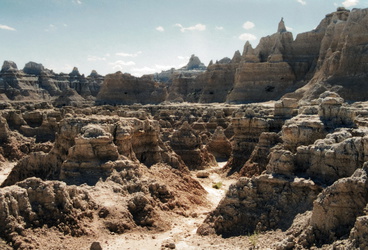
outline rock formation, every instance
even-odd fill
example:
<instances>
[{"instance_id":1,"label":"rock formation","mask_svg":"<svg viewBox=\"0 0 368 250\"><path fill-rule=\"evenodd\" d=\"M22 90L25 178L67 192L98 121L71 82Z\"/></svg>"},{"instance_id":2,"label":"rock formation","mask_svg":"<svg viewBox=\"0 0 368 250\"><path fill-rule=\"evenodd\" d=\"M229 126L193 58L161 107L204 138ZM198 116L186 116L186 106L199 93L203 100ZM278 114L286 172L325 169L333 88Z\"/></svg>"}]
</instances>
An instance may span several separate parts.
<instances>
[{"instance_id":1,"label":"rock formation","mask_svg":"<svg viewBox=\"0 0 368 250\"><path fill-rule=\"evenodd\" d=\"M117 73L106 76L104 83L97 97L96 102L100 104L131 104L138 103L147 104L151 103L156 104L162 102L166 100L167 92L165 86L159 82L155 82L153 78L146 76L141 78L137 78L128 74L122 74L121 72L117 72Z\"/></svg>"},{"instance_id":2,"label":"rock formation","mask_svg":"<svg viewBox=\"0 0 368 250\"><path fill-rule=\"evenodd\" d=\"M175 132L173 134L170 140L170 144L174 151L182 158L185 163L191 170L198 169L203 169L209 166L217 164L215 162L214 156L207 151L207 149L202 147L201 139L196 132L189 126L188 122L184 122L182 126Z\"/></svg>"},{"instance_id":3,"label":"rock formation","mask_svg":"<svg viewBox=\"0 0 368 250\"><path fill-rule=\"evenodd\" d=\"M231 154L232 149L231 144L229 140L224 133L224 129L221 127L217 127L217 128L211 138L207 145L207 150L219 161L221 161L229 159Z\"/></svg>"},{"instance_id":4,"label":"rock formation","mask_svg":"<svg viewBox=\"0 0 368 250\"><path fill-rule=\"evenodd\" d=\"M262 39L254 49L248 41L244 46L243 53L236 51L232 58L211 61L207 68L194 54L185 67L142 77L136 77L118 72L104 77L93 71L86 78L76 67L68 74L56 74L39 63L29 62L21 71L14 62L5 61L0 72L0 204L0 248L32 249L41 247L36 235L59 232L65 237L101 234L122 234L135 229L153 232L169 230L172 217L200 218L203 222L196 231L201 235L220 234L224 237L254 234L273 235L281 241L267 247L279 249L306 248L314 247L344 249L367 248L368 202L368 102L365 93L366 77L367 10L338 8L336 12L327 15L314 30L297 35L296 40L287 30L282 18L275 33ZM207 193L196 180L228 192L213 211L202 211L211 206L205 198ZM228 161L220 170L216 161ZM208 185L209 198L215 194ZM160 245L175 247L177 242ZM231 178L235 183L227 186Z\"/></svg>"},{"instance_id":5,"label":"rock formation","mask_svg":"<svg viewBox=\"0 0 368 250\"><path fill-rule=\"evenodd\" d=\"M80 75L77 68L74 68L72 72L68 75L62 73L60 74L56 74L49 70L43 67L43 65L33 62L28 62L22 70L18 70L17 65L13 62L5 61L0 74L0 94L2 97L3 101L14 100L50 101L54 95L55 96L59 97L62 93L71 89L75 90L80 99L83 102L94 99L99 91L101 85L103 81L103 77L97 74L97 73L86 78L84 75Z\"/></svg>"},{"instance_id":6,"label":"rock formation","mask_svg":"<svg viewBox=\"0 0 368 250\"><path fill-rule=\"evenodd\" d=\"M347 101L358 101L366 99L362 91L365 87L366 78L365 74L366 70L365 66L366 57L363 52L365 48L364 45L368 38L365 31L363 31L367 17L367 9L353 9L351 12L343 8L337 11L327 15L321 22L317 29L323 31L324 35L320 45L320 50L317 65L317 69L312 80L304 87L298 90L295 94L291 94L291 96L303 97L303 99L308 100L314 99L321 93L327 90L331 90L337 92Z\"/></svg>"},{"instance_id":7,"label":"rock formation","mask_svg":"<svg viewBox=\"0 0 368 250\"><path fill-rule=\"evenodd\" d=\"M206 219L203 224L199 227L197 232L202 235L206 235L212 233L222 234L224 236L231 236L252 234L253 232L278 228L286 229L291 225L295 215L306 210L311 209L313 201L322 189L311 181L303 179L290 180L281 178L276 178L271 175L262 175L262 176L250 178L242 177L233 185L229 189L225 197L218 206Z\"/></svg>"}]
</instances>

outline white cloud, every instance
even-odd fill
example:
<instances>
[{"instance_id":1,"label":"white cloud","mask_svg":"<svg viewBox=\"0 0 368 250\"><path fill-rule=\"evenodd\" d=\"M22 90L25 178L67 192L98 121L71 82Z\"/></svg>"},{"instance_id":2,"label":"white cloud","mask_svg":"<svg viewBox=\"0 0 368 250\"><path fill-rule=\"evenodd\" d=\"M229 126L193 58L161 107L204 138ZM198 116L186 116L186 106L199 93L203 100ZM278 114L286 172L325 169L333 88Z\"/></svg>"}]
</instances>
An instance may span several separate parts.
<instances>
[{"instance_id":1,"label":"white cloud","mask_svg":"<svg viewBox=\"0 0 368 250\"><path fill-rule=\"evenodd\" d=\"M82 4L82 0L73 0L74 5L75 4L77 4L81 5Z\"/></svg>"},{"instance_id":2,"label":"white cloud","mask_svg":"<svg viewBox=\"0 0 368 250\"><path fill-rule=\"evenodd\" d=\"M146 67L139 68L135 68L131 69L131 74L134 76L139 77L145 74L150 74L155 73L158 71L154 68L152 68L145 66Z\"/></svg>"},{"instance_id":3,"label":"white cloud","mask_svg":"<svg viewBox=\"0 0 368 250\"><path fill-rule=\"evenodd\" d=\"M238 38L243 41L250 41L255 40L258 38L254 35L249 33L244 33L242 34L238 37Z\"/></svg>"},{"instance_id":4,"label":"white cloud","mask_svg":"<svg viewBox=\"0 0 368 250\"><path fill-rule=\"evenodd\" d=\"M0 29L12 31L16 31L16 29L9 26L0 24Z\"/></svg>"},{"instance_id":5,"label":"white cloud","mask_svg":"<svg viewBox=\"0 0 368 250\"><path fill-rule=\"evenodd\" d=\"M342 1L342 5L345 7L349 7L357 5L359 2L359 0L347 0L343 2Z\"/></svg>"},{"instance_id":6,"label":"white cloud","mask_svg":"<svg viewBox=\"0 0 368 250\"><path fill-rule=\"evenodd\" d=\"M178 56L177 58L181 60L188 60L191 58L187 56Z\"/></svg>"},{"instance_id":7,"label":"white cloud","mask_svg":"<svg viewBox=\"0 0 368 250\"><path fill-rule=\"evenodd\" d=\"M200 24L200 23L193 26L188 27L184 27L180 24L175 24L176 27L179 27L181 32L190 31L202 31L206 30L206 25Z\"/></svg>"},{"instance_id":8,"label":"white cloud","mask_svg":"<svg viewBox=\"0 0 368 250\"><path fill-rule=\"evenodd\" d=\"M87 61L106 61L106 57L102 57L94 56L89 55L87 59Z\"/></svg>"},{"instance_id":9,"label":"white cloud","mask_svg":"<svg viewBox=\"0 0 368 250\"><path fill-rule=\"evenodd\" d=\"M164 32L165 31L163 27L162 26L158 26L157 28L156 26L156 30L160 32Z\"/></svg>"},{"instance_id":10,"label":"white cloud","mask_svg":"<svg viewBox=\"0 0 368 250\"><path fill-rule=\"evenodd\" d=\"M216 26L215 29L218 30L223 30L225 28L221 26Z\"/></svg>"},{"instance_id":11,"label":"white cloud","mask_svg":"<svg viewBox=\"0 0 368 250\"><path fill-rule=\"evenodd\" d=\"M126 66L131 66L135 65L135 62L131 61L126 62L121 60L117 60L119 61L115 61L114 63L110 63L110 65L114 66L112 67L114 70L118 70L122 71L125 67Z\"/></svg>"},{"instance_id":12,"label":"white cloud","mask_svg":"<svg viewBox=\"0 0 368 250\"><path fill-rule=\"evenodd\" d=\"M171 65L157 65L156 63L155 68L158 70L162 70L160 71L164 70L168 70L172 68L175 68L175 66Z\"/></svg>"},{"instance_id":13,"label":"white cloud","mask_svg":"<svg viewBox=\"0 0 368 250\"><path fill-rule=\"evenodd\" d=\"M305 0L298 0L296 1L303 5L306 5L307 4Z\"/></svg>"},{"instance_id":14,"label":"white cloud","mask_svg":"<svg viewBox=\"0 0 368 250\"><path fill-rule=\"evenodd\" d=\"M251 29L255 27L255 24L253 22L249 21L248 21L243 24L243 28L247 30Z\"/></svg>"},{"instance_id":15,"label":"white cloud","mask_svg":"<svg viewBox=\"0 0 368 250\"><path fill-rule=\"evenodd\" d=\"M139 51L135 53L126 53L122 52L116 53L117 56L126 57L136 57L141 54L142 54L142 51Z\"/></svg>"},{"instance_id":16,"label":"white cloud","mask_svg":"<svg viewBox=\"0 0 368 250\"><path fill-rule=\"evenodd\" d=\"M57 28L54 24L49 24L48 28L47 28L43 31L48 32L52 32L58 29Z\"/></svg>"},{"instance_id":17,"label":"white cloud","mask_svg":"<svg viewBox=\"0 0 368 250\"><path fill-rule=\"evenodd\" d=\"M293 29L293 28L286 26L286 30L288 31L292 31Z\"/></svg>"}]
</instances>

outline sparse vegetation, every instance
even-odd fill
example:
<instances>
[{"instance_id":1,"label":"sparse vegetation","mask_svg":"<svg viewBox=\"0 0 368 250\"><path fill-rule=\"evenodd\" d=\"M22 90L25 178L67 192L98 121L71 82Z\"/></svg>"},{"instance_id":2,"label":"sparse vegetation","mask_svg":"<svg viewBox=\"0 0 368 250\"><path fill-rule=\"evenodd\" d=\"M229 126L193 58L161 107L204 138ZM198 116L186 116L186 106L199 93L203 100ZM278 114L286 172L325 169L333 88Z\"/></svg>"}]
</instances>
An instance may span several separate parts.
<instances>
[{"instance_id":1,"label":"sparse vegetation","mask_svg":"<svg viewBox=\"0 0 368 250\"><path fill-rule=\"evenodd\" d=\"M258 231L254 231L253 234L248 234L248 239L253 247L255 247L257 244L259 236Z\"/></svg>"},{"instance_id":2,"label":"sparse vegetation","mask_svg":"<svg viewBox=\"0 0 368 250\"><path fill-rule=\"evenodd\" d=\"M212 187L216 189L220 189L222 186L223 185L222 182L216 182L218 183L213 183Z\"/></svg>"}]
</instances>

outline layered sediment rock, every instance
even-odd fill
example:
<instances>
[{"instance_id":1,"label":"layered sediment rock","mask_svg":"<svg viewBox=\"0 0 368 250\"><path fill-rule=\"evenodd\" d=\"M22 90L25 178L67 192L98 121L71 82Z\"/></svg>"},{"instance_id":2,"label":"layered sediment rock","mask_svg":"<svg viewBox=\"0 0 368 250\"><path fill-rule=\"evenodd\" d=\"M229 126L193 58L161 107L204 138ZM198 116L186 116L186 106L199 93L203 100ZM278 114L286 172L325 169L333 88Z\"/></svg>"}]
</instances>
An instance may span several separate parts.
<instances>
[{"instance_id":1,"label":"layered sediment rock","mask_svg":"<svg viewBox=\"0 0 368 250\"><path fill-rule=\"evenodd\" d=\"M77 67L68 75L63 73L57 74L43 67L43 65L34 62L30 62L26 64L23 70L19 70L14 62L5 61L0 74L0 91L3 101L14 100L38 100L51 101L52 96L60 96L63 92L71 89L76 91L78 96L84 101L89 100L93 100L99 91L104 78L96 73L86 78L84 75L79 74Z\"/></svg>"},{"instance_id":2,"label":"layered sediment rock","mask_svg":"<svg viewBox=\"0 0 368 250\"><path fill-rule=\"evenodd\" d=\"M273 132L263 132L259 137L259 141L252 152L249 158L241 169L240 168L239 174L242 176L252 177L252 176L261 174L265 170L267 165L269 161L269 155L271 151L271 148L281 142L281 138L277 133Z\"/></svg>"},{"instance_id":3,"label":"layered sediment rock","mask_svg":"<svg viewBox=\"0 0 368 250\"><path fill-rule=\"evenodd\" d=\"M114 164L115 160L122 160L129 159L136 162L140 162L149 166L158 163L167 163L174 167L185 171L186 167L179 157L166 145L159 138L159 133L158 123L154 121L144 120L139 120L135 118L125 118L102 116L92 116L84 118L79 118L67 117L60 121L58 132L54 147L51 152L47 154L37 153L25 158L17 164L7 179L3 184L3 186L11 185L28 177L33 176L39 177L45 179L61 179L68 183L84 183L93 184L97 182L100 177L105 178L110 175L112 171L122 165L126 165L125 162Z\"/></svg>"},{"instance_id":4,"label":"layered sediment rock","mask_svg":"<svg viewBox=\"0 0 368 250\"><path fill-rule=\"evenodd\" d=\"M233 114L234 117L232 118L231 123L234 133L232 140L232 148L233 148L231 156L227 164L227 168L230 168L230 174L239 171L243 166L249 158L256 146L259 141L260 135L264 132L276 131L280 129L277 124L273 118L273 111L271 107L265 105L253 106L252 104L240 109Z\"/></svg>"},{"instance_id":5,"label":"layered sediment rock","mask_svg":"<svg viewBox=\"0 0 368 250\"><path fill-rule=\"evenodd\" d=\"M44 225L50 227L54 226L64 233L79 236L86 234L83 224L81 222L83 218L91 219L91 212L94 208L95 204L88 192L82 188L74 186L69 186L62 182L56 181L43 181L37 178L30 178L13 186L0 189L0 222L2 226L0 229L0 235L9 241L12 241L17 248L27 244L21 240L22 236L27 228L40 227Z\"/></svg>"},{"instance_id":6,"label":"layered sediment rock","mask_svg":"<svg viewBox=\"0 0 368 250\"><path fill-rule=\"evenodd\" d=\"M207 149L210 153L214 155L216 159L221 160L226 160L230 157L232 149L231 144L229 140L224 133L224 129L221 127L217 127L216 131L215 131L207 145Z\"/></svg>"},{"instance_id":7,"label":"layered sediment rock","mask_svg":"<svg viewBox=\"0 0 368 250\"><path fill-rule=\"evenodd\" d=\"M368 37L365 31L365 24L368 17L367 13L368 9L353 9L351 12L343 8L341 8L337 11L327 15L321 22L317 29L323 31L324 35L321 42L319 56L317 65L317 69L312 80L304 87L298 90L292 95L302 97L306 100L310 100L315 98L324 91L329 90L335 91L343 98L348 101L354 101L367 100L362 90L366 88L367 77L366 74L366 63L367 59L365 53L363 53Z\"/></svg>"},{"instance_id":8,"label":"layered sediment rock","mask_svg":"<svg viewBox=\"0 0 368 250\"><path fill-rule=\"evenodd\" d=\"M357 248L361 249L367 247L366 234L366 209L368 200L367 187L367 168L366 164L363 168L357 169L351 177L343 178L337 181L333 184L322 191L314 202L312 211L305 215L307 218L301 223L297 220L288 231L293 246L307 248L313 245L321 246L324 244L330 244L339 240L341 244L332 244L345 248L353 249ZM283 246L282 242L280 245Z\"/></svg>"},{"instance_id":9,"label":"layered sediment rock","mask_svg":"<svg viewBox=\"0 0 368 250\"><path fill-rule=\"evenodd\" d=\"M198 135L190 126L188 122L184 122L182 126L175 132L173 134L170 140L170 144L173 149L181 158L185 163L191 170L198 169L203 169L212 165L216 165L216 161L213 155L208 152L206 148L202 147L201 139Z\"/></svg>"},{"instance_id":10,"label":"layered sediment rock","mask_svg":"<svg viewBox=\"0 0 368 250\"><path fill-rule=\"evenodd\" d=\"M146 76L141 78L137 78L128 74L123 74L120 72L108 75L105 79L104 83L97 97L96 102L100 104L131 104L138 103L147 104L151 103L156 104L165 101L167 96L167 92L164 85L158 82L155 82L153 78Z\"/></svg>"},{"instance_id":11,"label":"layered sediment rock","mask_svg":"<svg viewBox=\"0 0 368 250\"><path fill-rule=\"evenodd\" d=\"M287 180L289 179L276 178L271 175L262 175L262 176L250 178L242 177L235 184L231 185L225 197L213 212L207 217L202 225L198 228L197 232L202 235L214 233L230 236L251 234L255 231L260 231L278 228L286 229L291 225L295 215L311 208L313 202L322 188L310 181L303 179Z\"/></svg>"}]
</instances>

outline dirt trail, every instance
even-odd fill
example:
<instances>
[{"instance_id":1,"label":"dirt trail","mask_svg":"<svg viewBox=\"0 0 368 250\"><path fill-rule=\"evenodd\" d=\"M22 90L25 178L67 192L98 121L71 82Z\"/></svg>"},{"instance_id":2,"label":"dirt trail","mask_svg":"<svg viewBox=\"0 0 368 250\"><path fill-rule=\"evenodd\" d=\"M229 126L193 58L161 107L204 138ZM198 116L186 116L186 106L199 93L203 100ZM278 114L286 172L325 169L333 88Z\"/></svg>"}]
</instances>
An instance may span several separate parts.
<instances>
[{"instance_id":1,"label":"dirt trail","mask_svg":"<svg viewBox=\"0 0 368 250\"><path fill-rule=\"evenodd\" d=\"M203 187L208 193L206 198L211 205L205 207L199 206L186 211L187 216L171 214L172 218L168 218L171 222L172 227L171 230L157 233L149 231L145 229L140 230L138 229L122 234L110 234L103 230L85 236L77 237L73 237L69 235L65 235L55 229L49 228L40 229L38 233L30 233L29 237L36 237L39 244L38 249L76 249L89 250L92 243L96 241L101 244L102 249L107 250L115 250L120 249L129 250L146 250L167 249L170 245L172 249L187 250L196 250L200 249L207 250L224 249L228 250L233 249L251 249L256 246L260 249L267 249L275 243L283 239L285 236L281 230L268 232L250 236L242 236L227 238L223 238L217 235L201 236L196 234L197 228L202 224L208 213L215 209L219 202L225 195L230 185L236 181L235 179L226 178L219 174L221 169L225 163L219 163L219 167L214 167L206 170L210 174L208 178L196 178L196 171L192 171L192 177L199 181ZM0 168L0 183L3 182L15 164L13 163L3 163ZM108 203L119 203L119 200L109 200L110 194L106 192L94 197L98 200L103 200L105 205ZM217 189L212 186L217 183L222 185ZM100 222L92 222L98 225Z\"/></svg>"},{"instance_id":2,"label":"dirt trail","mask_svg":"<svg viewBox=\"0 0 368 250\"><path fill-rule=\"evenodd\" d=\"M210 207L201 207L191 210L190 214L196 216L176 216L172 218L172 229L168 231L160 233L134 232L128 233L121 235L113 235L96 240L100 241L102 248L110 250L122 249L139 250L145 249L149 250L164 249L170 249L164 246L173 243L171 246L179 250L215 250L222 249L226 250L241 249L273 249L273 244L282 240L286 235L280 230L266 232L248 236L240 236L228 238L223 238L217 235L203 236L196 235L196 230L204 220L209 212L216 208L218 204L225 195L230 185L236 181L236 179L226 178L218 174L220 169L227 163L222 161L218 166L207 170L210 174L208 178L197 178L195 170L192 173L192 177L198 180L208 193L207 198L210 202ZM217 183L222 183L221 187L217 189L212 186Z\"/></svg>"},{"instance_id":3,"label":"dirt trail","mask_svg":"<svg viewBox=\"0 0 368 250\"><path fill-rule=\"evenodd\" d=\"M4 162L0 164L0 185L2 184L10 173L14 166L15 166L16 162Z\"/></svg>"},{"instance_id":4,"label":"dirt trail","mask_svg":"<svg viewBox=\"0 0 368 250\"><path fill-rule=\"evenodd\" d=\"M213 210L224 196L228 187L236 180L232 179L225 179L216 172L226 163L221 162L218 167L214 167L206 170L210 173L208 178L196 178L196 171L192 172L192 177L198 180L206 191L208 192L207 199L210 201L211 207L201 207L191 210L189 217L179 216L172 217L172 229L168 231L156 234L142 233L133 232L124 234L119 236L112 236L106 239L100 241L103 249L153 249L161 249L162 246L169 243L174 243L176 248L174 249L218 249L219 244L223 243L220 249L234 249L234 247L228 248L221 237L217 236L201 237L196 234L196 230L206 217L209 212ZM217 189L212 186L216 183L222 183L221 187Z\"/></svg>"}]
</instances>

